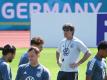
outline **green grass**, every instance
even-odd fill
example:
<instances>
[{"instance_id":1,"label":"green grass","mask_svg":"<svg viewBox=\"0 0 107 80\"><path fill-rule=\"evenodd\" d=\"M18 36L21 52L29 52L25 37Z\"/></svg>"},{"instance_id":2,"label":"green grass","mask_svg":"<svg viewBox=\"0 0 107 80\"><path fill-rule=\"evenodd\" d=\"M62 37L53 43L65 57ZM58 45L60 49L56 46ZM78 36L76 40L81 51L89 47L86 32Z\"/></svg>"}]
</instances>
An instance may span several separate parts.
<instances>
[{"instance_id":1,"label":"green grass","mask_svg":"<svg viewBox=\"0 0 107 80\"><path fill-rule=\"evenodd\" d=\"M56 80L57 74L59 70L59 68L56 63L56 54L55 56L56 49L54 48L46 48L44 49L43 49L42 53L41 51L40 60L39 58L40 63L44 65L45 66L50 70L52 79L50 80ZM28 50L24 48L21 49L17 49L17 52L15 58L11 64L10 64L12 71L13 80L15 80L16 75L19 61L22 54ZM90 48L91 52L92 52L92 56L84 63L81 65L80 64L79 71L79 80L85 80L85 76L87 61L88 61L96 54L97 50L98 49L92 48ZM82 54L81 54L80 58L84 55Z\"/></svg>"}]
</instances>

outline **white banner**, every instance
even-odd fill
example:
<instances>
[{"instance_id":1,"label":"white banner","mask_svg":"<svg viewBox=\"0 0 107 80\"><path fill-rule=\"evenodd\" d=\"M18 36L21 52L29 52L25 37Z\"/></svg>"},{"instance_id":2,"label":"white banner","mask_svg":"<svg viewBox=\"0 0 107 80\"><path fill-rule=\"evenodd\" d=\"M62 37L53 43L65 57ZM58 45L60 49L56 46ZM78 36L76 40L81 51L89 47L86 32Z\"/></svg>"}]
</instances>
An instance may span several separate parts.
<instances>
[{"instance_id":1,"label":"white banner","mask_svg":"<svg viewBox=\"0 0 107 80\"><path fill-rule=\"evenodd\" d=\"M63 35L62 26L66 23L70 23L74 25L75 27L75 36L79 38L81 40L89 47L96 47L97 39L97 15L92 13L80 13L82 14L71 13L73 14L69 13L71 14L65 13L49 13L43 14L45 13L41 13L37 14L32 14L31 17L31 38L35 36L39 36L38 35L42 37L43 37L43 38L45 41L45 47L57 47L59 42L59 41L63 39Z\"/></svg>"}]
</instances>

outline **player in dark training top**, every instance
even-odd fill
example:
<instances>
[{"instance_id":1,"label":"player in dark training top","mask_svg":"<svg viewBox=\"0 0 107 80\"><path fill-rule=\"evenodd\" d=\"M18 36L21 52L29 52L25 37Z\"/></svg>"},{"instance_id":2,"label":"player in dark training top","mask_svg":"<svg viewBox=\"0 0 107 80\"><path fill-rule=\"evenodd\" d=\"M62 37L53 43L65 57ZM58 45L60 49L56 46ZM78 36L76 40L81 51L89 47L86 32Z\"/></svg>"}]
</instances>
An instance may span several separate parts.
<instances>
[{"instance_id":1,"label":"player in dark training top","mask_svg":"<svg viewBox=\"0 0 107 80\"><path fill-rule=\"evenodd\" d=\"M29 62L27 64L23 64L19 66L17 73L16 80L50 80L50 74L47 68L46 68L42 65L40 64L38 59L40 55L40 50L36 47L32 47L28 50L28 54Z\"/></svg>"},{"instance_id":2,"label":"player in dark training top","mask_svg":"<svg viewBox=\"0 0 107 80\"><path fill-rule=\"evenodd\" d=\"M101 41L98 46L98 51L96 55L92 60L88 62L86 74L86 80L103 80L107 80L106 76L107 73L106 70L107 67L106 66L105 58L107 57L107 41ZM105 79L105 78L106 78L106 79Z\"/></svg>"},{"instance_id":3,"label":"player in dark training top","mask_svg":"<svg viewBox=\"0 0 107 80\"><path fill-rule=\"evenodd\" d=\"M8 44L3 47L5 48L0 48L1 51L2 49L2 55L3 55L0 59L0 80L12 80L11 68L10 67L8 63L8 62L12 62L13 59L15 55L16 49L15 47Z\"/></svg>"}]
</instances>

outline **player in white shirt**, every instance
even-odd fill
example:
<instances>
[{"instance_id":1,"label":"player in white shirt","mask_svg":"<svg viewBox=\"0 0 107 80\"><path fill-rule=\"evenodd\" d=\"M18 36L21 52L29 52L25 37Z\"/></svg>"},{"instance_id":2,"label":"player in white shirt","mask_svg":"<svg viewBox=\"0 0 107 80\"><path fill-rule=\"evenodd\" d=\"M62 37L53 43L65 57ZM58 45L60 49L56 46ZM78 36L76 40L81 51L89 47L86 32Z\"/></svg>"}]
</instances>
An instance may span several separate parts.
<instances>
[{"instance_id":1,"label":"player in white shirt","mask_svg":"<svg viewBox=\"0 0 107 80\"><path fill-rule=\"evenodd\" d=\"M60 43L56 52L56 55L57 63L61 69L58 74L57 79L58 80L78 80L78 66L84 62L89 58L91 54L89 50L86 46L82 41L75 37L74 38L74 33L75 29L74 26L73 26L70 24L65 24L63 27L64 35L65 39L63 39ZM82 50L83 55L84 54L83 58L79 60L80 53Z\"/></svg>"}]
</instances>

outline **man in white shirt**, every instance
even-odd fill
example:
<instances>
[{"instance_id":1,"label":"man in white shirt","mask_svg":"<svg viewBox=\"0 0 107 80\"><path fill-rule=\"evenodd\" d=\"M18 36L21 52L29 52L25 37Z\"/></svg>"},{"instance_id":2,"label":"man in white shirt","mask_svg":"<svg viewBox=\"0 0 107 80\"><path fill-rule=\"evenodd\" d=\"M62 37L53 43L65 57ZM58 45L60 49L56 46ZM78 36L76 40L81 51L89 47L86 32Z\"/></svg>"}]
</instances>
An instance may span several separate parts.
<instances>
[{"instance_id":1,"label":"man in white shirt","mask_svg":"<svg viewBox=\"0 0 107 80\"><path fill-rule=\"evenodd\" d=\"M58 80L78 80L78 66L83 63L89 58L91 54L89 50L86 46L82 41L75 37L74 38L74 33L75 29L74 26L73 26L70 24L66 24L63 26L64 36L65 38L61 41L56 52L56 55L57 63L61 69L58 74L57 79ZM83 58L79 60L80 52L82 51L84 54Z\"/></svg>"}]
</instances>

